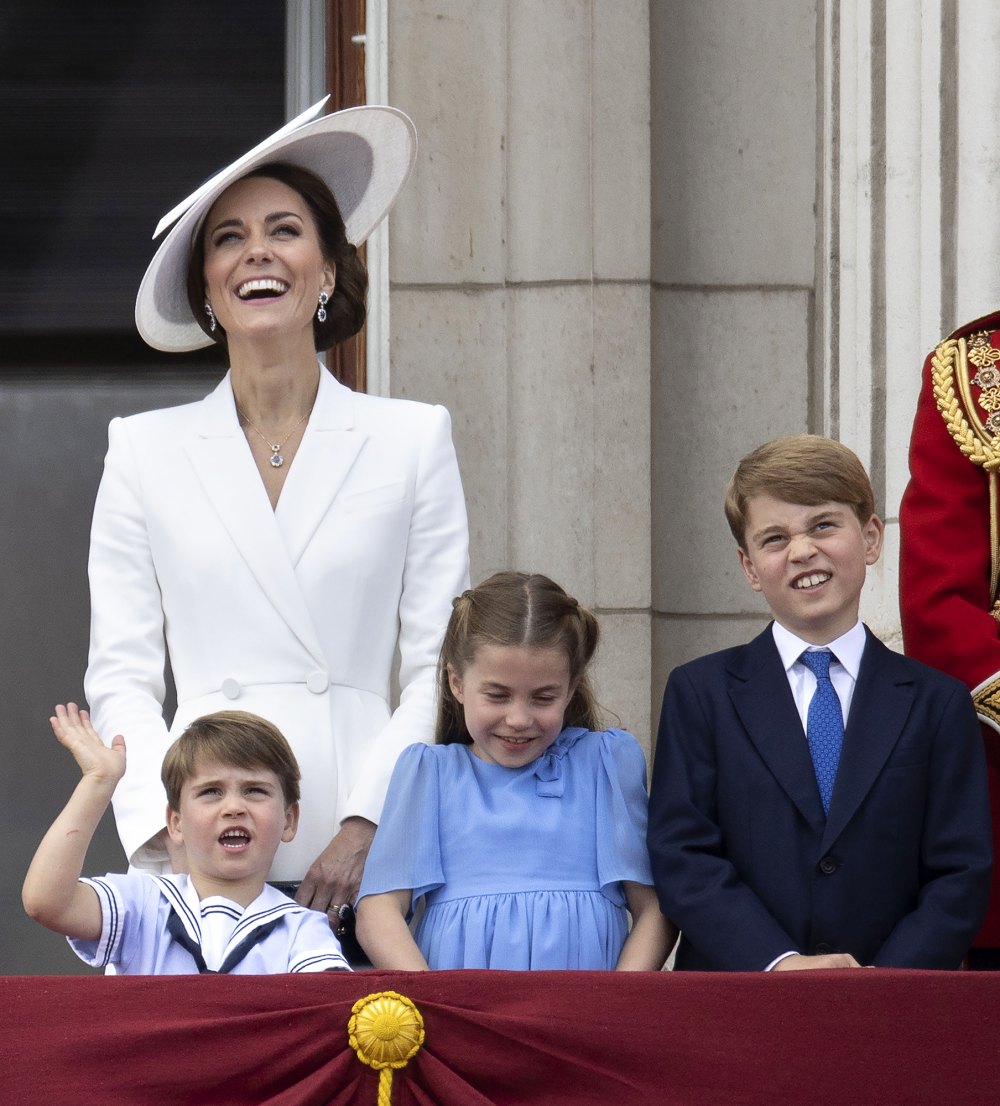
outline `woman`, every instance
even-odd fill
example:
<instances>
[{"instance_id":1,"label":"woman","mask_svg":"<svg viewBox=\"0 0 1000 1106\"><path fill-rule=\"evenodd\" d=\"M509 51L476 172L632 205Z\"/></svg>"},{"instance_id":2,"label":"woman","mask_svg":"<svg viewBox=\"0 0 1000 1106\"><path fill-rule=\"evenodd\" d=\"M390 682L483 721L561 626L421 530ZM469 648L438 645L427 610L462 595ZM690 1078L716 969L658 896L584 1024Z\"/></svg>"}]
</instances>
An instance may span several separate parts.
<instances>
[{"instance_id":1,"label":"woman","mask_svg":"<svg viewBox=\"0 0 1000 1106\"><path fill-rule=\"evenodd\" d=\"M168 743L195 717L230 705L273 721L289 739L303 768L302 819L296 840L280 848L270 878L299 883L298 901L324 911L353 901L392 767L404 745L433 737L434 668L452 597L468 585L467 521L448 415L443 408L352 393L321 366L315 354L354 334L364 322L367 279L355 249L387 212L411 167L416 144L410 119L390 107L355 108L316 119L317 105L210 180L165 218L159 229L177 220L151 262L136 299L136 326L153 348L181 351L217 342L228 352L230 371L215 390L201 402L114 420L94 515L90 560L92 631L86 690L98 732L127 736L131 760L115 802L116 824L131 865L156 870L183 866L183 857L167 855L160 767ZM169 658L179 703L169 731L163 717L164 665ZM394 714L388 706L391 667L398 646L401 696Z\"/></svg>"}]
</instances>

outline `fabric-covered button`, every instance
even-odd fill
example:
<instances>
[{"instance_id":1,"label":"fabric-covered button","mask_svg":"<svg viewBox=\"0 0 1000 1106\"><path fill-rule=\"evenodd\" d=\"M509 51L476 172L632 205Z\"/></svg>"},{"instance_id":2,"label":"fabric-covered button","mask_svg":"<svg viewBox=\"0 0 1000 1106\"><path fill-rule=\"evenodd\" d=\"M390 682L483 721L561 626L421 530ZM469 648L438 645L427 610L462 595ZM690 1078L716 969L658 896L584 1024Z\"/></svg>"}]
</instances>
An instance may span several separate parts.
<instances>
[{"instance_id":1,"label":"fabric-covered button","mask_svg":"<svg viewBox=\"0 0 1000 1106\"><path fill-rule=\"evenodd\" d=\"M227 699L234 700L240 697L241 691L241 686L237 680L233 678L227 678L222 681L221 688L223 694Z\"/></svg>"},{"instance_id":2,"label":"fabric-covered button","mask_svg":"<svg viewBox=\"0 0 1000 1106\"><path fill-rule=\"evenodd\" d=\"M819 863L819 868L822 873L828 875L832 874L838 870L839 864L835 857L829 855L823 857Z\"/></svg>"},{"instance_id":3,"label":"fabric-covered button","mask_svg":"<svg viewBox=\"0 0 1000 1106\"><path fill-rule=\"evenodd\" d=\"M322 670L317 670L308 674L306 681L306 685L309 691L315 694L320 694L326 691L329 685L329 677L327 672Z\"/></svg>"}]
</instances>

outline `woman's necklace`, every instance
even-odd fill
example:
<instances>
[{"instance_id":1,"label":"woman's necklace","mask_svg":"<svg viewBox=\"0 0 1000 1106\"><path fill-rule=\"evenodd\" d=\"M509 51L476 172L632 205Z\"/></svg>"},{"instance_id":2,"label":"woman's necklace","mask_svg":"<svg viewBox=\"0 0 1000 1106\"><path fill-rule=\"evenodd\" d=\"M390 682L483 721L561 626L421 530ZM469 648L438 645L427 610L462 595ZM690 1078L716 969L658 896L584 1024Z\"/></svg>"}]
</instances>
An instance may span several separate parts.
<instances>
[{"instance_id":1,"label":"woman's necklace","mask_svg":"<svg viewBox=\"0 0 1000 1106\"><path fill-rule=\"evenodd\" d=\"M276 469L283 466L284 459L279 451L308 417L310 412L308 409L282 439L276 443L271 441L237 404L237 413L260 437L271 451L272 455L269 459L270 465Z\"/></svg>"}]
</instances>

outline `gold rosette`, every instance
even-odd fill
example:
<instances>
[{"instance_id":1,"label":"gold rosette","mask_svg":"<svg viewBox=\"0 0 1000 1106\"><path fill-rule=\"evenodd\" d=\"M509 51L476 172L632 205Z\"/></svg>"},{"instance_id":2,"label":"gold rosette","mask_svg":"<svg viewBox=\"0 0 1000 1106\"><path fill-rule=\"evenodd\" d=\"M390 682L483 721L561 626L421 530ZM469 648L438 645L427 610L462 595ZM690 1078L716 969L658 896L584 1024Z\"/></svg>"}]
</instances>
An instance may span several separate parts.
<instances>
[{"instance_id":1,"label":"gold rosette","mask_svg":"<svg viewBox=\"0 0 1000 1106\"><path fill-rule=\"evenodd\" d=\"M383 991L366 996L354 1004L348 1026L350 1048L354 1049L360 1061L380 1072L378 1099L379 1106L388 1106L391 1094L392 1070L404 1067L422 1047L425 1036L423 1019L414 1002L395 991Z\"/></svg>"}]
</instances>

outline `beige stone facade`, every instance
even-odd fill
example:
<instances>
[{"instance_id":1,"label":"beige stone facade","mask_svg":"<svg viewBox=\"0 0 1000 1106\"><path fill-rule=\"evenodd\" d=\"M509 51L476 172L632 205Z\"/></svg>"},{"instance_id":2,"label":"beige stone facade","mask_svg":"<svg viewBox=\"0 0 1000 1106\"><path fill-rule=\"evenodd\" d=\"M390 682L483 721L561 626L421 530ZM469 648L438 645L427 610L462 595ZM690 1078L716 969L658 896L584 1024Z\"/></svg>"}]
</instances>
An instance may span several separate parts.
<instances>
[{"instance_id":1,"label":"beige stone facade","mask_svg":"<svg viewBox=\"0 0 1000 1106\"><path fill-rule=\"evenodd\" d=\"M390 392L444 402L451 408L469 502L475 579L504 566L547 571L598 611L605 635L597 670L600 700L649 747L665 679L674 664L748 637L766 623L766 611L742 579L720 506L725 483L739 456L770 436L805 431L831 434L853 446L869 466L889 532L883 562L871 573L861 612L878 633L898 646L896 513L906 478L906 448L923 354L952 326L1000 303L1000 280L988 246L996 236L997 158L982 129L1000 99L1000 79L957 60L1000 38L1000 17L988 0L928 0L902 5L840 0L369 0L385 27L387 98L413 114L422 140L418 169L391 222Z\"/></svg>"},{"instance_id":2,"label":"beige stone facade","mask_svg":"<svg viewBox=\"0 0 1000 1106\"><path fill-rule=\"evenodd\" d=\"M720 507L725 482L740 455L770 436L806 430L834 435L856 449L869 465L888 526L886 550L866 589L862 613L877 632L897 646L897 509L906 479L907 443L924 353L957 324L1000 306L1000 157L994 135L1000 102L1000 4L985 0L367 0L368 99L397 104L414 116L420 137L419 164L388 227L370 245L369 385L373 391L442 402L451 409L469 506L474 577L515 566L548 572L598 612L605 636L596 671L600 701L649 748L664 682L676 663L753 635L767 616L741 576ZM207 390L204 371L62 368L8 372L0 392L0 423L7 446L5 627L17 654L7 667L13 826L4 907L14 926L0 955L6 970L73 970L22 917L16 888L56 800L72 786L76 770L40 727L57 698L78 697L87 648L86 555L90 512L112 415L190 400ZM316 101L326 88L324 0L287 0L287 116ZM117 841L107 824L93 870L121 866ZM71 294L53 292L53 312Z\"/></svg>"},{"instance_id":3,"label":"beige stone facade","mask_svg":"<svg viewBox=\"0 0 1000 1106\"><path fill-rule=\"evenodd\" d=\"M650 145L649 10L644 0L476 2L407 1L388 5L389 99L412 114L422 143L418 166L391 223L391 393L445 402L451 410L470 511L473 579L509 566L546 572L598 612L604 634L597 674L601 703L648 743L651 687L650 386Z\"/></svg>"},{"instance_id":4,"label":"beige stone facade","mask_svg":"<svg viewBox=\"0 0 1000 1106\"><path fill-rule=\"evenodd\" d=\"M742 452L766 437L812 426L817 232L817 14L812 4L649 3L645 0L517 0L393 0L388 9L388 99L413 114L421 139L420 163L391 224L391 393L446 402L452 412L470 509L474 579L506 566L546 571L598 612L604 635L596 674L601 702L648 747L669 667L695 654L748 636L764 619L741 577L719 505L727 474Z\"/></svg>"}]
</instances>

